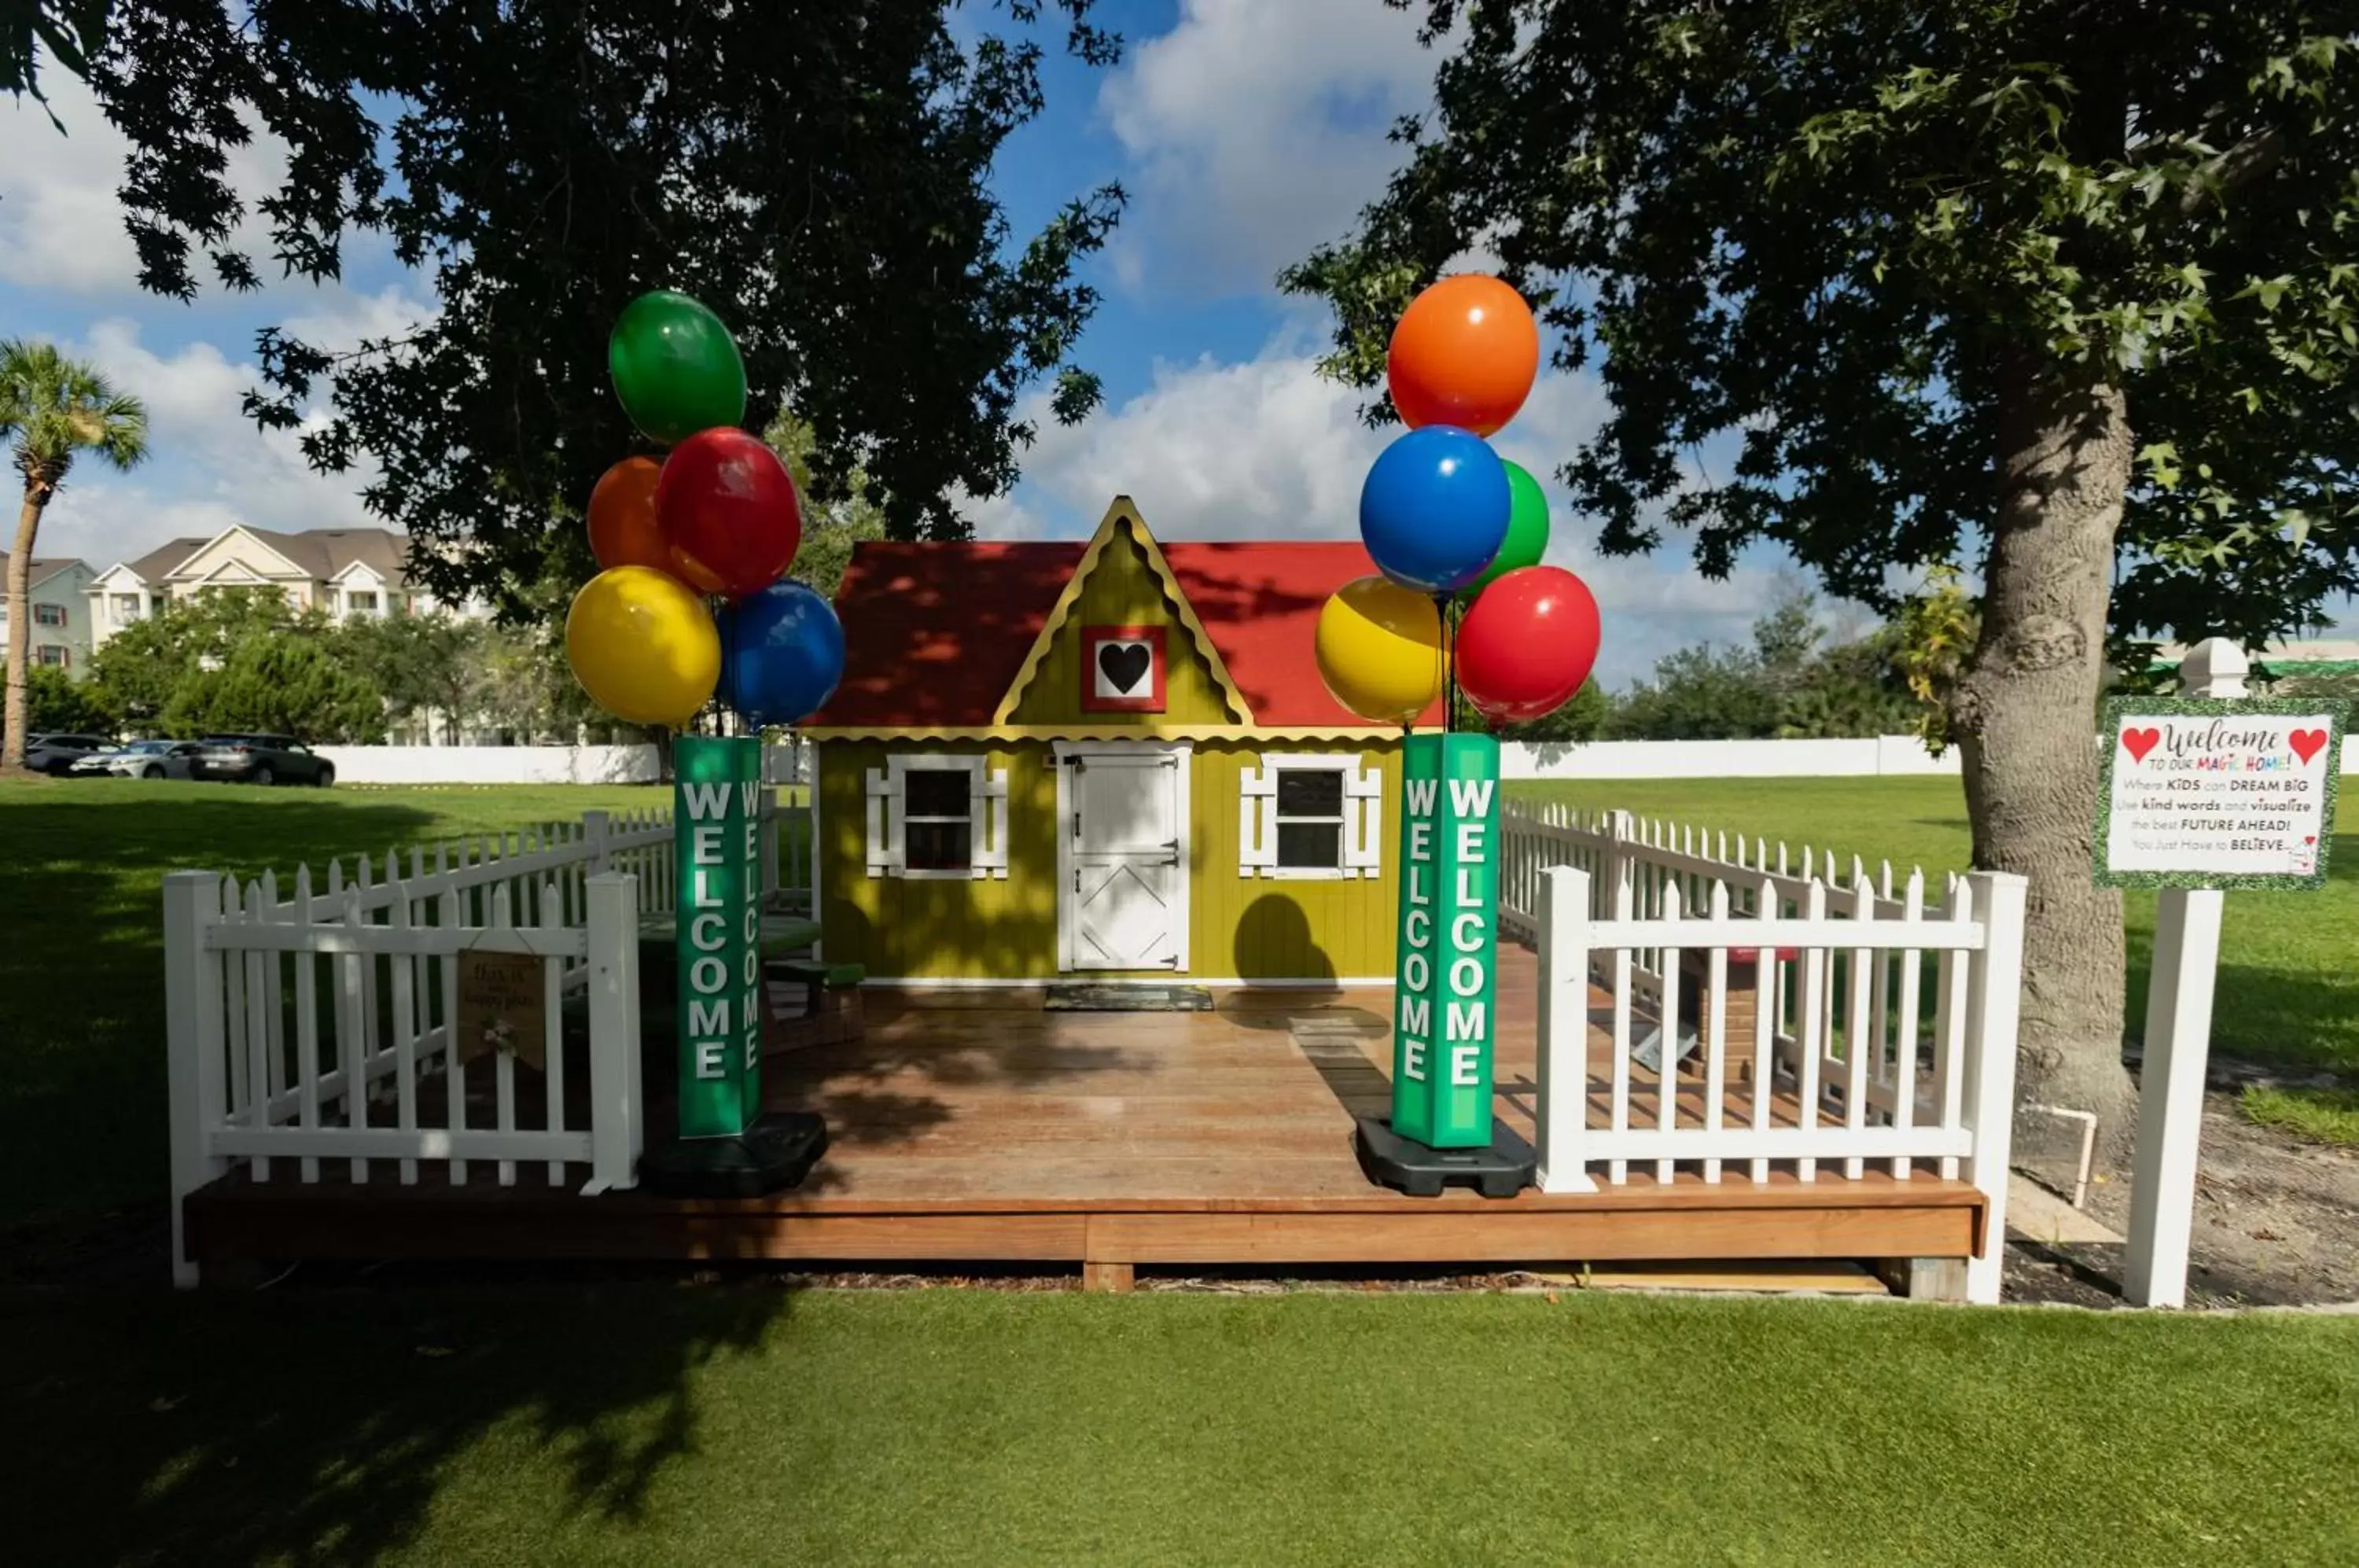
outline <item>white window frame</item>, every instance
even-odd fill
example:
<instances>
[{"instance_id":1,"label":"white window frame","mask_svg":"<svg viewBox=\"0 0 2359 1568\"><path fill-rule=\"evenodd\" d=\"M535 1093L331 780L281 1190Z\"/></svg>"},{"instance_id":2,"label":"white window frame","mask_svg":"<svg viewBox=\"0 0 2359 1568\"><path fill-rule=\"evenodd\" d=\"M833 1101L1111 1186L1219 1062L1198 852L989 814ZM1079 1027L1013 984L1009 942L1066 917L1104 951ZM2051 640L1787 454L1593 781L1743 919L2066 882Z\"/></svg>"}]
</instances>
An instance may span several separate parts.
<instances>
[{"instance_id":1,"label":"white window frame","mask_svg":"<svg viewBox=\"0 0 2359 1568\"><path fill-rule=\"evenodd\" d=\"M71 670L71 650L63 645L52 644L39 644L34 650L36 666Z\"/></svg>"},{"instance_id":2,"label":"white window frame","mask_svg":"<svg viewBox=\"0 0 2359 1568\"><path fill-rule=\"evenodd\" d=\"M110 592L108 595L111 623L119 626L126 626L136 624L146 616L145 596L137 593Z\"/></svg>"},{"instance_id":3,"label":"white window frame","mask_svg":"<svg viewBox=\"0 0 2359 1568\"><path fill-rule=\"evenodd\" d=\"M1337 880L1381 876L1382 768L1355 754L1264 753L1257 768L1248 768L1240 775L1240 877L1286 880ZM1343 814L1340 842L1340 866L1317 867L1286 867L1277 864L1278 828L1277 785L1279 775L1289 770L1335 771L1343 774Z\"/></svg>"},{"instance_id":4,"label":"white window frame","mask_svg":"<svg viewBox=\"0 0 2359 1568\"><path fill-rule=\"evenodd\" d=\"M914 880L1006 879L1007 876L1008 813L1007 770L989 768L985 757L911 753L888 756L886 768L866 769L866 866L868 875ZM910 770L965 772L969 780L970 863L966 868L910 868L906 864L907 776Z\"/></svg>"}]
</instances>

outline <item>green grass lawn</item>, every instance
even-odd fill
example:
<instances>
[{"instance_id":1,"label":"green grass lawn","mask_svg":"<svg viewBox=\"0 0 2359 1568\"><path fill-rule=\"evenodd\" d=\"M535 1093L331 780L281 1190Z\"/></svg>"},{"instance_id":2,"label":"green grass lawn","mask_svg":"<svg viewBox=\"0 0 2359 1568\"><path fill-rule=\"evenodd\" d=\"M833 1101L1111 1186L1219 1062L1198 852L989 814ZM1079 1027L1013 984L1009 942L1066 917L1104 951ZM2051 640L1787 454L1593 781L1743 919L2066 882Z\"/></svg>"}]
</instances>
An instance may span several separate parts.
<instances>
[{"instance_id":1,"label":"green grass lawn","mask_svg":"<svg viewBox=\"0 0 2359 1568\"><path fill-rule=\"evenodd\" d=\"M2318 892L2233 892L2229 895L2214 1010L2212 1050L2223 1054L2359 1073L2359 813L2345 822L2338 812L2329 885ZM1970 834L1962 789L1956 779L1933 778L1522 782L1511 788L1519 796L1568 801L1586 810L1623 809L1669 821L1827 850L1866 859L1871 871L1889 857L1898 877L1919 865L1932 877L1970 865ZM2129 1033L2142 1034L2155 915L2155 894L2134 890L2125 895L2129 971Z\"/></svg>"},{"instance_id":2,"label":"green grass lawn","mask_svg":"<svg viewBox=\"0 0 2359 1568\"><path fill-rule=\"evenodd\" d=\"M2359 1560L2359 1320L2268 1316L2233 1320L1591 1296L1362 1295L1095 1297L940 1290L865 1294L613 1285L446 1292L0 1298L0 1399L20 1435L4 1474L10 1559L26 1563L1469 1563L1921 1564L2346 1563Z\"/></svg>"},{"instance_id":3,"label":"green grass lawn","mask_svg":"<svg viewBox=\"0 0 2359 1568\"><path fill-rule=\"evenodd\" d=\"M8 922L0 951L0 1005L7 1009L5 1073L0 1080L0 1225L48 1212L93 1210L162 1197L168 1168L160 877L169 869L213 869L250 877L306 863L321 877L329 859L386 850L577 818L585 811L668 805L668 790L625 787L274 789L172 782L34 779L0 784L0 906Z\"/></svg>"}]
</instances>

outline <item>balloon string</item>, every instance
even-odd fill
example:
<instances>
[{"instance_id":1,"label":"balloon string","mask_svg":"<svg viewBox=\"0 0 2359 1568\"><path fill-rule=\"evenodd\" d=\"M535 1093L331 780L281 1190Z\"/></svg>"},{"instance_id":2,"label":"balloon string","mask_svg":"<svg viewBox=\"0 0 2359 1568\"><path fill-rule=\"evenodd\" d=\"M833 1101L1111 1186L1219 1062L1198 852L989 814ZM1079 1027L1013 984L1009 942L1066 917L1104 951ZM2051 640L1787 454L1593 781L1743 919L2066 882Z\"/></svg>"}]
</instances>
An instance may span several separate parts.
<instances>
[{"instance_id":1,"label":"balloon string","mask_svg":"<svg viewBox=\"0 0 2359 1568\"><path fill-rule=\"evenodd\" d=\"M1444 707L1441 728L1445 735L1453 732L1457 694L1454 656L1455 625L1452 611L1454 595L1438 593L1434 596L1442 636L1442 656L1444 663Z\"/></svg>"}]
</instances>

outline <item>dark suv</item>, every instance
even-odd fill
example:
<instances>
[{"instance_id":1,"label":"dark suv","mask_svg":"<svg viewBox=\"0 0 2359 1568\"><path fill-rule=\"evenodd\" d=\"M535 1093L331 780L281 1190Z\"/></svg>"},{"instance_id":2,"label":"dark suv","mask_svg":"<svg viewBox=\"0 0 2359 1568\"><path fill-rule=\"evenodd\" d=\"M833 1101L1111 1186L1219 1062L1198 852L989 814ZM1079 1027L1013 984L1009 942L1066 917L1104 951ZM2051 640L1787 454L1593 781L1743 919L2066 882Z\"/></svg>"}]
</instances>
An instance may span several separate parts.
<instances>
[{"instance_id":1,"label":"dark suv","mask_svg":"<svg viewBox=\"0 0 2359 1568\"><path fill-rule=\"evenodd\" d=\"M190 776L195 779L270 785L279 783L305 783L324 787L334 783L333 765L291 736L259 734L234 734L205 736L190 759Z\"/></svg>"},{"instance_id":2,"label":"dark suv","mask_svg":"<svg viewBox=\"0 0 2359 1568\"><path fill-rule=\"evenodd\" d=\"M24 765L29 770L57 776L64 776L77 760L114 743L91 735L49 733L27 735Z\"/></svg>"}]
</instances>

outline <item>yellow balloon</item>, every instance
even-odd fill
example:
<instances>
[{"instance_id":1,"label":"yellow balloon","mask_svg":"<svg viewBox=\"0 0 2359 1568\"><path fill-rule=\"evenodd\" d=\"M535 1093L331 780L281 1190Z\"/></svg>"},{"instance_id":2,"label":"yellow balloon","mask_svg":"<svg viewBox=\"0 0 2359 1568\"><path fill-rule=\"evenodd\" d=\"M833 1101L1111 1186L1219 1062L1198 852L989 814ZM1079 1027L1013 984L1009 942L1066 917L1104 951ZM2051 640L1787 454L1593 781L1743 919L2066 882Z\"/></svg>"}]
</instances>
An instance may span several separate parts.
<instances>
[{"instance_id":1,"label":"yellow balloon","mask_svg":"<svg viewBox=\"0 0 2359 1568\"><path fill-rule=\"evenodd\" d=\"M1338 702L1364 719L1408 724L1440 694L1444 671L1440 618L1433 600L1376 574L1353 580L1332 595L1321 610L1316 631L1316 662L1324 683Z\"/></svg>"},{"instance_id":2,"label":"yellow balloon","mask_svg":"<svg viewBox=\"0 0 2359 1568\"><path fill-rule=\"evenodd\" d=\"M623 565L601 572L577 592L566 621L566 645L570 664L578 681L603 710L625 722L681 727L711 698L720 674L721 650L717 628L703 599L674 577L643 565Z\"/></svg>"}]
</instances>

